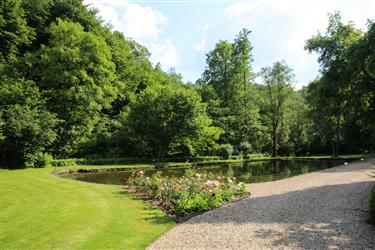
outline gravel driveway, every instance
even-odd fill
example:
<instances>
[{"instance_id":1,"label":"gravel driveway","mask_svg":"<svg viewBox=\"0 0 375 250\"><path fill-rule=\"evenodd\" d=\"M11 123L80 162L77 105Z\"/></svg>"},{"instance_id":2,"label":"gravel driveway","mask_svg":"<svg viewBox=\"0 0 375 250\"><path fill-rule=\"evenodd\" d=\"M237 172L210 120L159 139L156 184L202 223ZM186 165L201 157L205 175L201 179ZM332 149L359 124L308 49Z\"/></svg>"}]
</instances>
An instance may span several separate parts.
<instances>
[{"instance_id":1,"label":"gravel driveway","mask_svg":"<svg viewBox=\"0 0 375 250\"><path fill-rule=\"evenodd\" d=\"M177 226L154 242L148 249L293 249L375 249L375 227L369 225L365 222L368 215L368 201L371 188L375 180L375 159L363 161L354 162L346 166L337 167L273 182L250 184L251 198L230 204L195 217Z\"/></svg>"}]
</instances>

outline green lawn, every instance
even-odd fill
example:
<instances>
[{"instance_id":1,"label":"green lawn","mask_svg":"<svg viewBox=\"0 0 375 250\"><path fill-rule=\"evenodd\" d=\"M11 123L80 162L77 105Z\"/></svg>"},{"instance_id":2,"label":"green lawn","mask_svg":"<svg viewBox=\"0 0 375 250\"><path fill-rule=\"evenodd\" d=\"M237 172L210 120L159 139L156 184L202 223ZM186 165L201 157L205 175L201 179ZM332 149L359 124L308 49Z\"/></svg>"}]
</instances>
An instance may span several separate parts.
<instances>
[{"instance_id":1,"label":"green lawn","mask_svg":"<svg viewBox=\"0 0 375 250\"><path fill-rule=\"evenodd\" d=\"M143 202L124 192L117 186L86 183L57 177L49 174L54 168L44 169L0 170L1 178L1 242L0 249L118 249L142 249L163 233L174 226L174 222L167 217L159 210L152 208Z\"/></svg>"}]
</instances>

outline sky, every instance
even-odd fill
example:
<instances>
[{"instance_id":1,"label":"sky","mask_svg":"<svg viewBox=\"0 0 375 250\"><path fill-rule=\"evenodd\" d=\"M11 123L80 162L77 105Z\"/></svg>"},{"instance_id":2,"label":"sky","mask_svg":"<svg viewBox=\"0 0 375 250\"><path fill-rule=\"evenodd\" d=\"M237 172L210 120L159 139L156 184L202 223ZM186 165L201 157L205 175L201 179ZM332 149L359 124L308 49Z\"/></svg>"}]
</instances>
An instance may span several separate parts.
<instances>
[{"instance_id":1,"label":"sky","mask_svg":"<svg viewBox=\"0 0 375 250\"><path fill-rule=\"evenodd\" d=\"M112 25L113 29L121 32L127 37L131 38L147 47L151 53L151 61L155 64L159 61L165 71L172 67L183 76L185 82L190 81L194 83L201 75L205 68L206 54L211 51L219 40L228 40L232 42L242 28L251 30L250 38L253 48L252 52L254 60L252 64L253 70L258 71L263 67L271 66L274 61L283 60L293 69L295 76L295 87L298 89L315 79L319 73L319 67L316 54L310 54L304 50L305 41L320 31L324 33L327 27L328 13L340 11L344 22L352 21L357 27L366 31L366 24L368 19L375 21L375 0L245 0L239 1L217 0L93 0L84 0L85 3L98 9L101 17L104 21Z\"/></svg>"}]
</instances>

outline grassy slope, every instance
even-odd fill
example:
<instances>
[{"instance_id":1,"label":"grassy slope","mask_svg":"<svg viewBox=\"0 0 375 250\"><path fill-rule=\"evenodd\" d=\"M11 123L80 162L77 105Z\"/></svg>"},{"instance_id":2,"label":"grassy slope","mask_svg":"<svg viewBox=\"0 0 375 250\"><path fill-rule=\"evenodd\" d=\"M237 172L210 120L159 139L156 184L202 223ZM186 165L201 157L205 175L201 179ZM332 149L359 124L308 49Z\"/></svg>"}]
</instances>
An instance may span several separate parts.
<instances>
[{"instance_id":1,"label":"grassy slope","mask_svg":"<svg viewBox=\"0 0 375 250\"><path fill-rule=\"evenodd\" d=\"M146 204L125 193L117 186L93 184L64 179L50 175L52 168L45 169L0 170L1 178L0 188L1 210L1 218L0 249L7 249L132 249L142 249L175 224L159 210L151 208Z\"/></svg>"}]
</instances>

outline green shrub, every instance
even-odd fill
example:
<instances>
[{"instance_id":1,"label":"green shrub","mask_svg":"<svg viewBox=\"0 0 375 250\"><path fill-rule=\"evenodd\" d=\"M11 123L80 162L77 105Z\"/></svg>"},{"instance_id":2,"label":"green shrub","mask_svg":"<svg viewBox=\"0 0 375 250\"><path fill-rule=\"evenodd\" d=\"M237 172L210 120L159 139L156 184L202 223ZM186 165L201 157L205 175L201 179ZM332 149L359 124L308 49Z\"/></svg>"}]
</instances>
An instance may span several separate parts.
<instances>
[{"instance_id":1,"label":"green shrub","mask_svg":"<svg viewBox=\"0 0 375 250\"><path fill-rule=\"evenodd\" d=\"M126 164L149 163L153 163L152 159L140 158L129 157L125 158L118 158L86 159L80 158L60 159L52 160L51 165L55 167L59 167L79 165L103 165L122 164ZM220 160L220 156L196 156L198 157L181 158L183 157L166 158L165 160L168 162L200 162L215 161Z\"/></svg>"},{"instance_id":2,"label":"green shrub","mask_svg":"<svg viewBox=\"0 0 375 250\"><path fill-rule=\"evenodd\" d=\"M228 158L231 160L242 160L243 158L243 156L241 155L232 155Z\"/></svg>"},{"instance_id":3,"label":"green shrub","mask_svg":"<svg viewBox=\"0 0 375 250\"><path fill-rule=\"evenodd\" d=\"M127 158L115 158L95 159L87 159L77 158L65 159L53 160L51 164L52 166L59 167L67 166L82 165L102 165L123 164L127 164L146 163L150 163L153 161L149 159L133 158L129 158L131 157Z\"/></svg>"},{"instance_id":4,"label":"green shrub","mask_svg":"<svg viewBox=\"0 0 375 250\"><path fill-rule=\"evenodd\" d=\"M217 155L221 157L223 159L229 159L230 157L233 153L233 146L229 144L223 144L222 146L221 144L217 150Z\"/></svg>"},{"instance_id":5,"label":"green shrub","mask_svg":"<svg viewBox=\"0 0 375 250\"><path fill-rule=\"evenodd\" d=\"M252 145L248 142L242 142L239 147L239 150L242 154L243 155L245 156L251 153L252 151Z\"/></svg>"},{"instance_id":6,"label":"green shrub","mask_svg":"<svg viewBox=\"0 0 375 250\"><path fill-rule=\"evenodd\" d=\"M375 184L372 189L371 194L369 208L369 223L373 224L374 226L375 224Z\"/></svg>"},{"instance_id":7,"label":"green shrub","mask_svg":"<svg viewBox=\"0 0 375 250\"><path fill-rule=\"evenodd\" d=\"M162 177L160 172L157 173L150 177L149 176L145 176L143 171L139 171L134 173L132 178L129 179L129 186L133 188L137 191L143 193L160 202L163 207L168 209L175 214L181 216L196 212L203 212L217 207L221 205L225 202L233 200L234 198L248 194L247 187L243 182L237 183L234 178L216 177L212 175L195 173L191 170L188 170L182 178L174 178Z\"/></svg>"},{"instance_id":8,"label":"green shrub","mask_svg":"<svg viewBox=\"0 0 375 250\"><path fill-rule=\"evenodd\" d=\"M51 165L55 167L59 167L74 166L78 164L78 162L83 161L83 159L77 159L74 158L70 159L56 159L51 162Z\"/></svg>"},{"instance_id":9,"label":"green shrub","mask_svg":"<svg viewBox=\"0 0 375 250\"><path fill-rule=\"evenodd\" d=\"M270 155L261 153L255 153L251 154L248 154L244 156L244 159L249 160L256 159L260 159L270 157Z\"/></svg>"},{"instance_id":10,"label":"green shrub","mask_svg":"<svg viewBox=\"0 0 375 250\"><path fill-rule=\"evenodd\" d=\"M27 154L25 158L25 166L28 168L43 168L51 165L52 160L53 162L53 158L51 154L41 152L37 152L32 154Z\"/></svg>"}]
</instances>

